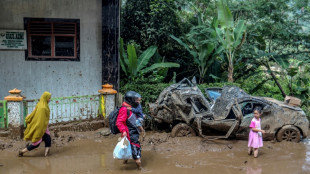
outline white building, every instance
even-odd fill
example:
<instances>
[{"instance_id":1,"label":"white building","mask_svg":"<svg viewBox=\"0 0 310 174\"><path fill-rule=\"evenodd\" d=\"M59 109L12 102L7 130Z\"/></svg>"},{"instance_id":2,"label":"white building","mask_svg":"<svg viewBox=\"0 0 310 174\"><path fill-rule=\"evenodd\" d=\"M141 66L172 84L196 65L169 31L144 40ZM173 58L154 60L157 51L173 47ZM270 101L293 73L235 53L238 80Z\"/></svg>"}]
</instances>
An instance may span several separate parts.
<instances>
[{"instance_id":1,"label":"white building","mask_svg":"<svg viewBox=\"0 0 310 174\"><path fill-rule=\"evenodd\" d=\"M0 101L9 94L8 91L15 88L21 89L23 95L30 99L36 99L45 91L51 92L53 97L76 96L93 94L97 94L103 83L108 83L112 84L118 89L119 74L118 51L119 29L119 0L0 0L0 39L0 66ZM26 45L17 45L25 41ZM25 37L21 32L25 32Z\"/></svg>"}]
</instances>

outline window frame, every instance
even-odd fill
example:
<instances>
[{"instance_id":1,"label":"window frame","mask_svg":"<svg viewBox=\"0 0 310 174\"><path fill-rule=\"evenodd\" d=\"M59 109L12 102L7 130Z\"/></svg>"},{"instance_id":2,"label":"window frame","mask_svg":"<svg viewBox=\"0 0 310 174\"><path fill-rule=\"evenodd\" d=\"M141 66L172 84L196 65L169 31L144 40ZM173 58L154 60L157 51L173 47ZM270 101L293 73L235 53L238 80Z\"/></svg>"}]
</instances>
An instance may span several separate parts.
<instances>
[{"instance_id":1,"label":"window frame","mask_svg":"<svg viewBox=\"0 0 310 174\"><path fill-rule=\"evenodd\" d=\"M26 61L30 60L41 61L80 61L80 20L78 19L74 19L52 18L31 18L25 17L24 20L24 29L26 30L27 36L27 48L25 51L25 59ZM42 56L32 55L31 35L32 36L50 36L51 38L51 55L49 56ZM55 44L56 46L55 37L60 36L73 37L74 47L74 56L56 56L56 49ZM51 34L30 34L30 29L29 27L31 23L50 23L51 25ZM75 26L75 34L60 34L54 33L54 24L74 24Z\"/></svg>"}]
</instances>

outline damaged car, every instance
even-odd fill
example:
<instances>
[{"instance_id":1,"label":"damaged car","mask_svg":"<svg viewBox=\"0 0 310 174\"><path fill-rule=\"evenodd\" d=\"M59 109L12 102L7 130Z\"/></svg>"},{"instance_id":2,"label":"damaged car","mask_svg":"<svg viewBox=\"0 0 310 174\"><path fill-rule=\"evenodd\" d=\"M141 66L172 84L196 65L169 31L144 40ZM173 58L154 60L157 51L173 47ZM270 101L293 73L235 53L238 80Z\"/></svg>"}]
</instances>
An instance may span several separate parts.
<instances>
[{"instance_id":1,"label":"damaged car","mask_svg":"<svg viewBox=\"0 0 310 174\"><path fill-rule=\"evenodd\" d=\"M279 141L288 141L299 142L301 138L307 137L309 127L309 123L304 112L300 107L287 105L285 103L272 98L251 96L238 87L232 86L226 86L222 88L209 88L205 89L205 96L195 83L185 78L181 81L166 88L162 91L155 103L150 104L150 112L155 121L159 123L172 125L171 133L172 137L185 136L194 136L199 135L208 138L225 138L234 137L240 139L247 139L250 130L249 125L253 117L253 111L256 106L262 108L263 113L261 117L261 128L267 132L263 136L264 140L272 140L276 138Z\"/></svg>"}]
</instances>

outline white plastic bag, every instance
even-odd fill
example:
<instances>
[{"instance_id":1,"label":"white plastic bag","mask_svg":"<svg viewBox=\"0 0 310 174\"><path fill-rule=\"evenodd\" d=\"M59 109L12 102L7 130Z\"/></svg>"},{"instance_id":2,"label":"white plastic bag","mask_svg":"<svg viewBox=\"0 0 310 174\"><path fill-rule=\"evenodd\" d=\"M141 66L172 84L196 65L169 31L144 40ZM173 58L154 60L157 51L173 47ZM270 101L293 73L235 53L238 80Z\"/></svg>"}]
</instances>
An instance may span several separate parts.
<instances>
[{"instance_id":1,"label":"white plastic bag","mask_svg":"<svg viewBox=\"0 0 310 174\"><path fill-rule=\"evenodd\" d=\"M262 137L262 132L257 132L260 137ZM260 130L262 129L260 128L256 128Z\"/></svg>"},{"instance_id":2,"label":"white plastic bag","mask_svg":"<svg viewBox=\"0 0 310 174\"><path fill-rule=\"evenodd\" d=\"M262 136L262 132L258 132L258 134L261 138Z\"/></svg>"},{"instance_id":3,"label":"white plastic bag","mask_svg":"<svg viewBox=\"0 0 310 174\"><path fill-rule=\"evenodd\" d=\"M123 160L132 159L132 152L130 143L128 139L126 138L128 137L123 137L120 142L118 142L113 152L113 155L114 159L118 159Z\"/></svg>"}]
</instances>

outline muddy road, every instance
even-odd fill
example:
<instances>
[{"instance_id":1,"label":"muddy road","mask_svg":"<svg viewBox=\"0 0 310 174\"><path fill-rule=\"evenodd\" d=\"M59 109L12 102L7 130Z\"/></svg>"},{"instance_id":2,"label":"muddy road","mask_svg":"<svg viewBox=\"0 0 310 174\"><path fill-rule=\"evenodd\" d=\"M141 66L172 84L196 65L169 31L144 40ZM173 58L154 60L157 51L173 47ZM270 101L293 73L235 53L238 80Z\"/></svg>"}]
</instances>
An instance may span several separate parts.
<instances>
[{"instance_id":1,"label":"muddy road","mask_svg":"<svg viewBox=\"0 0 310 174\"><path fill-rule=\"evenodd\" d=\"M295 174L310 173L310 139L306 139L300 143L294 143L265 141L264 146L260 151L260 155L257 159L247 155L247 141L239 140L208 140L198 137L170 138L170 134L164 133L147 132L147 135L142 142L142 159L143 171L138 171L133 160L126 164L122 164L122 161L114 160L112 153L119 137L114 135L104 136L99 132L104 132L105 128L100 130L87 132L59 132L51 134L53 139L52 143L51 153L49 157L43 157L44 151L44 143L37 149L24 155L24 157L17 157L17 151L27 144L23 141L15 141L4 138L0 138L0 174L95 174L100 173L111 174L124 173L128 174L141 173L167 174L208 173L233 174L268 174L272 173L291 174Z\"/></svg>"}]
</instances>

